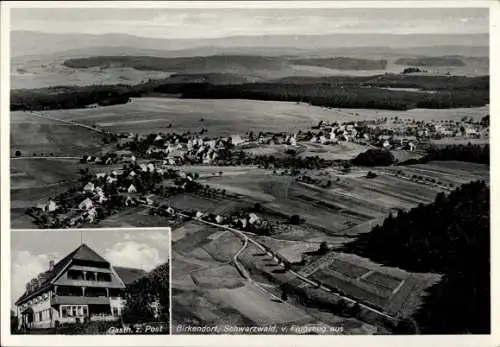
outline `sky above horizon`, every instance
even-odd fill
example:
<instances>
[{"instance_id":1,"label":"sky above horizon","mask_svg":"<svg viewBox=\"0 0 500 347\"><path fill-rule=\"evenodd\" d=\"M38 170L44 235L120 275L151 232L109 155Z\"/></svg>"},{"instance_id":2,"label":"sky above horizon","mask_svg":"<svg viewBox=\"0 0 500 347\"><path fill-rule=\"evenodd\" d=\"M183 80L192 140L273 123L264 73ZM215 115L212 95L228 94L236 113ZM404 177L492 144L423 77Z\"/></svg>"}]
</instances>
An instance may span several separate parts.
<instances>
[{"instance_id":1,"label":"sky above horizon","mask_svg":"<svg viewBox=\"0 0 500 347\"><path fill-rule=\"evenodd\" d=\"M10 13L11 30L24 30L54 33L84 33L93 34L116 33L156 38L172 38L187 39L214 38L232 36L283 35L308 35L346 33L365 33L440 34L489 33L489 16L487 8L375 8L368 9L356 8L302 8L284 9L280 8L266 9L143 9L75 8L29 9L13 8Z\"/></svg>"},{"instance_id":2,"label":"sky above horizon","mask_svg":"<svg viewBox=\"0 0 500 347\"><path fill-rule=\"evenodd\" d=\"M50 259L57 262L81 245L82 237L81 230L64 230L60 231L50 230L16 231L11 234L11 305L25 292L25 284L42 272L47 271ZM170 235L167 229L128 229L116 230L96 229L83 232L83 242L107 260L114 266L118 266L140 268L148 271L165 262L169 259Z\"/></svg>"}]
</instances>

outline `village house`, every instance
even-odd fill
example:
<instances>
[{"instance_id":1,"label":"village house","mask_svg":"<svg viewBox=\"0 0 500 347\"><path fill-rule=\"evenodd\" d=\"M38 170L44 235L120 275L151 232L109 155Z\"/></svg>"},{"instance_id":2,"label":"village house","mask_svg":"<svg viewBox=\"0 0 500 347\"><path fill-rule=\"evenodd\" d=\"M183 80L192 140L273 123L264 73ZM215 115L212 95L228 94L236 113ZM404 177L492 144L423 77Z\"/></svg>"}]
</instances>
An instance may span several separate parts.
<instances>
[{"instance_id":1,"label":"village house","mask_svg":"<svg viewBox=\"0 0 500 347\"><path fill-rule=\"evenodd\" d=\"M130 193L136 193L137 191L136 187L132 184L127 188L127 192Z\"/></svg>"},{"instance_id":2,"label":"village house","mask_svg":"<svg viewBox=\"0 0 500 347\"><path fill-rule=\"evenodd\" d=\"M260 219L256 214L252 213L250 214L249 215L249 223L252 224L253 224L260 220Z\"/></svg>"},{"instance_id":3,"label":"village house","mask_svg":"<svg viewBox=\"0 0 500 347\"><path fill-rule=\"evenodd\" d=\"M83 191L86 192L93 192L95 188L95 187L94 183L90 182L89 182L84 186Z\"/></svg>"},{"instance_id":4,"label":"village house","mask_svg":"<svg viewBox=\"0 0 500 347\"><path fill-rule=\"evenodd\" d=\"M50 261L47 271L43 272L26 284L26 291L15 302L18 318L18 328L22 329L31 328L52 328L64 324L73 324L86 321L114 321L119 319L126 303L124 292L131 283L147 275L145 271L138 269L113 266L106 260L84 243L76 249L57 262Z\"/></svg>"},{"instance_id":5,"label":"village house","mask_svg":"<svg viewBox=\"0 0 500 347\"><path fill-rule=\"evenodd\" d=\"M82 210L88 210L94 206L93 202L92 201L90 198L87 198L81 202L78 206L79 209Z\"/></svg>"},{"instance_id":6,"label":"village house","mask_svg":"<svg viewBox=\"0 0 500 347\"><path fill-rule=\"evenodd\" d=\"M242 137L241 135L231 135L231 143L235 146L241 145L241 144L245 143L245 141Z\"/></svg>"},{"instance_id":7,"label":"village house","mask_svg":"<svg viewBox=\"0 0 500 347\"><path fill-rule=\"evenodd\" d=\"M58 207L55 201L51 199L50 198L47 206L47 210L48 212L52 212L56 210Z\"/></svg>"}]
</instances>

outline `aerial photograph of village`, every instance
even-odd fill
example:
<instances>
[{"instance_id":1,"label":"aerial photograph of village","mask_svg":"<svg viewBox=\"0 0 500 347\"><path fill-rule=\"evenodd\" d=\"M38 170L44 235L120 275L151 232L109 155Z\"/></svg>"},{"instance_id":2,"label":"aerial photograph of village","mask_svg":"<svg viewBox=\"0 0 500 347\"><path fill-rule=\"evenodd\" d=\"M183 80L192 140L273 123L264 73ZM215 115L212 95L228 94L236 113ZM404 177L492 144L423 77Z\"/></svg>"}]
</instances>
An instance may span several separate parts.
<instances>
[{"instance_id":1,"label":"aerial photograph of village","mask_svg":"<svg viewBox=\"0 0 500 347\"><path fill-rule=\"evenodd\" d=\"M392 8L278 7L233 8L219 4L219 8L11 8L10 13L11 76L10 81L10 223L16 237L67 229L68 234L87 229L88 242L69 244L59 255L59 267L76 258L73 276L85 276L81 263L93 258L117 278L105 290L126 292L127 282L89 235L105 235L121 227L131 236L136 228L171 228L167 246L171 248L171 334L274 334L369 335L392 334L490 334L490 132L489 8ZM33 297L57 292L54 280L40 291L27 289L16 298L18 332L63 323L66 319L42 319L38 325ZM84 317L93 309L94 299L86 299L80 278L74 277L71 289L84 301L68 299ZM55 296L54 317L71 317ZM106 319L116 316L109 306L95 308Z\"/></svg>"}]
</instances>

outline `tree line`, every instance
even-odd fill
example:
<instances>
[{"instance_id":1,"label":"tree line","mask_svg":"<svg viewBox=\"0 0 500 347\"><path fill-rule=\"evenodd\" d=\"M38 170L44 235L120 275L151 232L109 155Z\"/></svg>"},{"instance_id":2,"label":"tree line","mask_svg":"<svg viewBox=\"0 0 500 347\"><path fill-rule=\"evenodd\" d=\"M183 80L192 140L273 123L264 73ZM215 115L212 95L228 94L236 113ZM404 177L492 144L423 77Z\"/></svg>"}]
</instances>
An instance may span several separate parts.
<instances>
[{"instance_id":1,"label":"tree line","mask_svg":"<svg viewBox=\"0 0 500 347\"><path fill-rule=\"evenodd\" d=\"M125 103L134 98L158 93L179 95L184 98L219 99L242 99L302 102L317 106L341 108L355 108L401 110L416 108L446 108L483 106L489 103L489 76L474 77L454 76L433 76L389 75L362 77L345 77L311 78L302 77L272 81L265 83L250 83L235 85L215 85L207 83L175 82L168 79L152 80L135 85L122 85L63 86L28 90L11 90L11 110L41 110L82 108L95 104L103 106ZM434 91L434 93L425 93L380 89L385 87L400 88L415 88Z\"/></svg>"},{"instance_id":2,"label":"tree line","mask_svg":"<svg viewBox=\"0 0 500 347\"><path fill-rule=\"evenodd\" d=\"M432 146L427 150L427 154L423 157L419 159L411 159L401 163L400 165L406 165L424 163L435 160L450 161L459 161L490 165L490 155L489 144L474 144L469 143L466 145L448 145L444 147L436 146Z\"/></svg>"},{"instance_id":3,"label":"tree line","mask_svg":"<svg viewBox=\"0 0 500 347\"><path fill-rule=\"evenodd\" d=\"M444 274L442 280L429 289L422 306L412 317L423 334L490 334L490 195L489 188L484 181L476 181L461 186L447 196L443 193L439 193L434 202L428 205L421 204L408 212L400 211L396 217L389 215L381 225L374 227L372 231L345 245L342 251L357 254L382 264L401 268L413 272L435 273Z\"/></svg>"}]
</instances>

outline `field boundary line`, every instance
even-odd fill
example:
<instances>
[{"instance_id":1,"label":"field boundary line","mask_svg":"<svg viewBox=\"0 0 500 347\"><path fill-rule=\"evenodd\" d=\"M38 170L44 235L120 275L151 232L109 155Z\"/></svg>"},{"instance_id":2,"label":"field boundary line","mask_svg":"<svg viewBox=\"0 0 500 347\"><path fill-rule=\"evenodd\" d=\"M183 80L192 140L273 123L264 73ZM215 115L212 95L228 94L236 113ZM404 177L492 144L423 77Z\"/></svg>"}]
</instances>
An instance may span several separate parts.
<instances>
[{"instance_id":1,"label":"field boundary line","mask_svg":"<svg viewBox=\"0 0 500 347\"><path fill-rule=\"evenodd\" d=\"M375 270L371 270L367 272L362 275L355 280L360 280L364 279L369 276L375 272Z\"/></svg>"},{"instance_id":2,"label":"field boundary line","mask_svg":"<svg viewBox=\"0 0 500 347\"><path fill-rule=\"evenodd\" d=\"M29 114L33 116L41 118L60 122L76 126L82 127L95 132L103 134L105 133L105 131L100 129L94 128L90 126L80 123L57 118L50 116L34 113L36 112L30 112Z\"/></svg>"},{"instance_id":3,"label":"field boundary line","mask_svg":"<svg viewBox=\"0 0 500 347\"><path fill-rule=\"evenodd\" d=\"M405 279L404 278L392 292L393 295L397 293L404 284L405 283Z\"/></svg>"}]
</instances>

